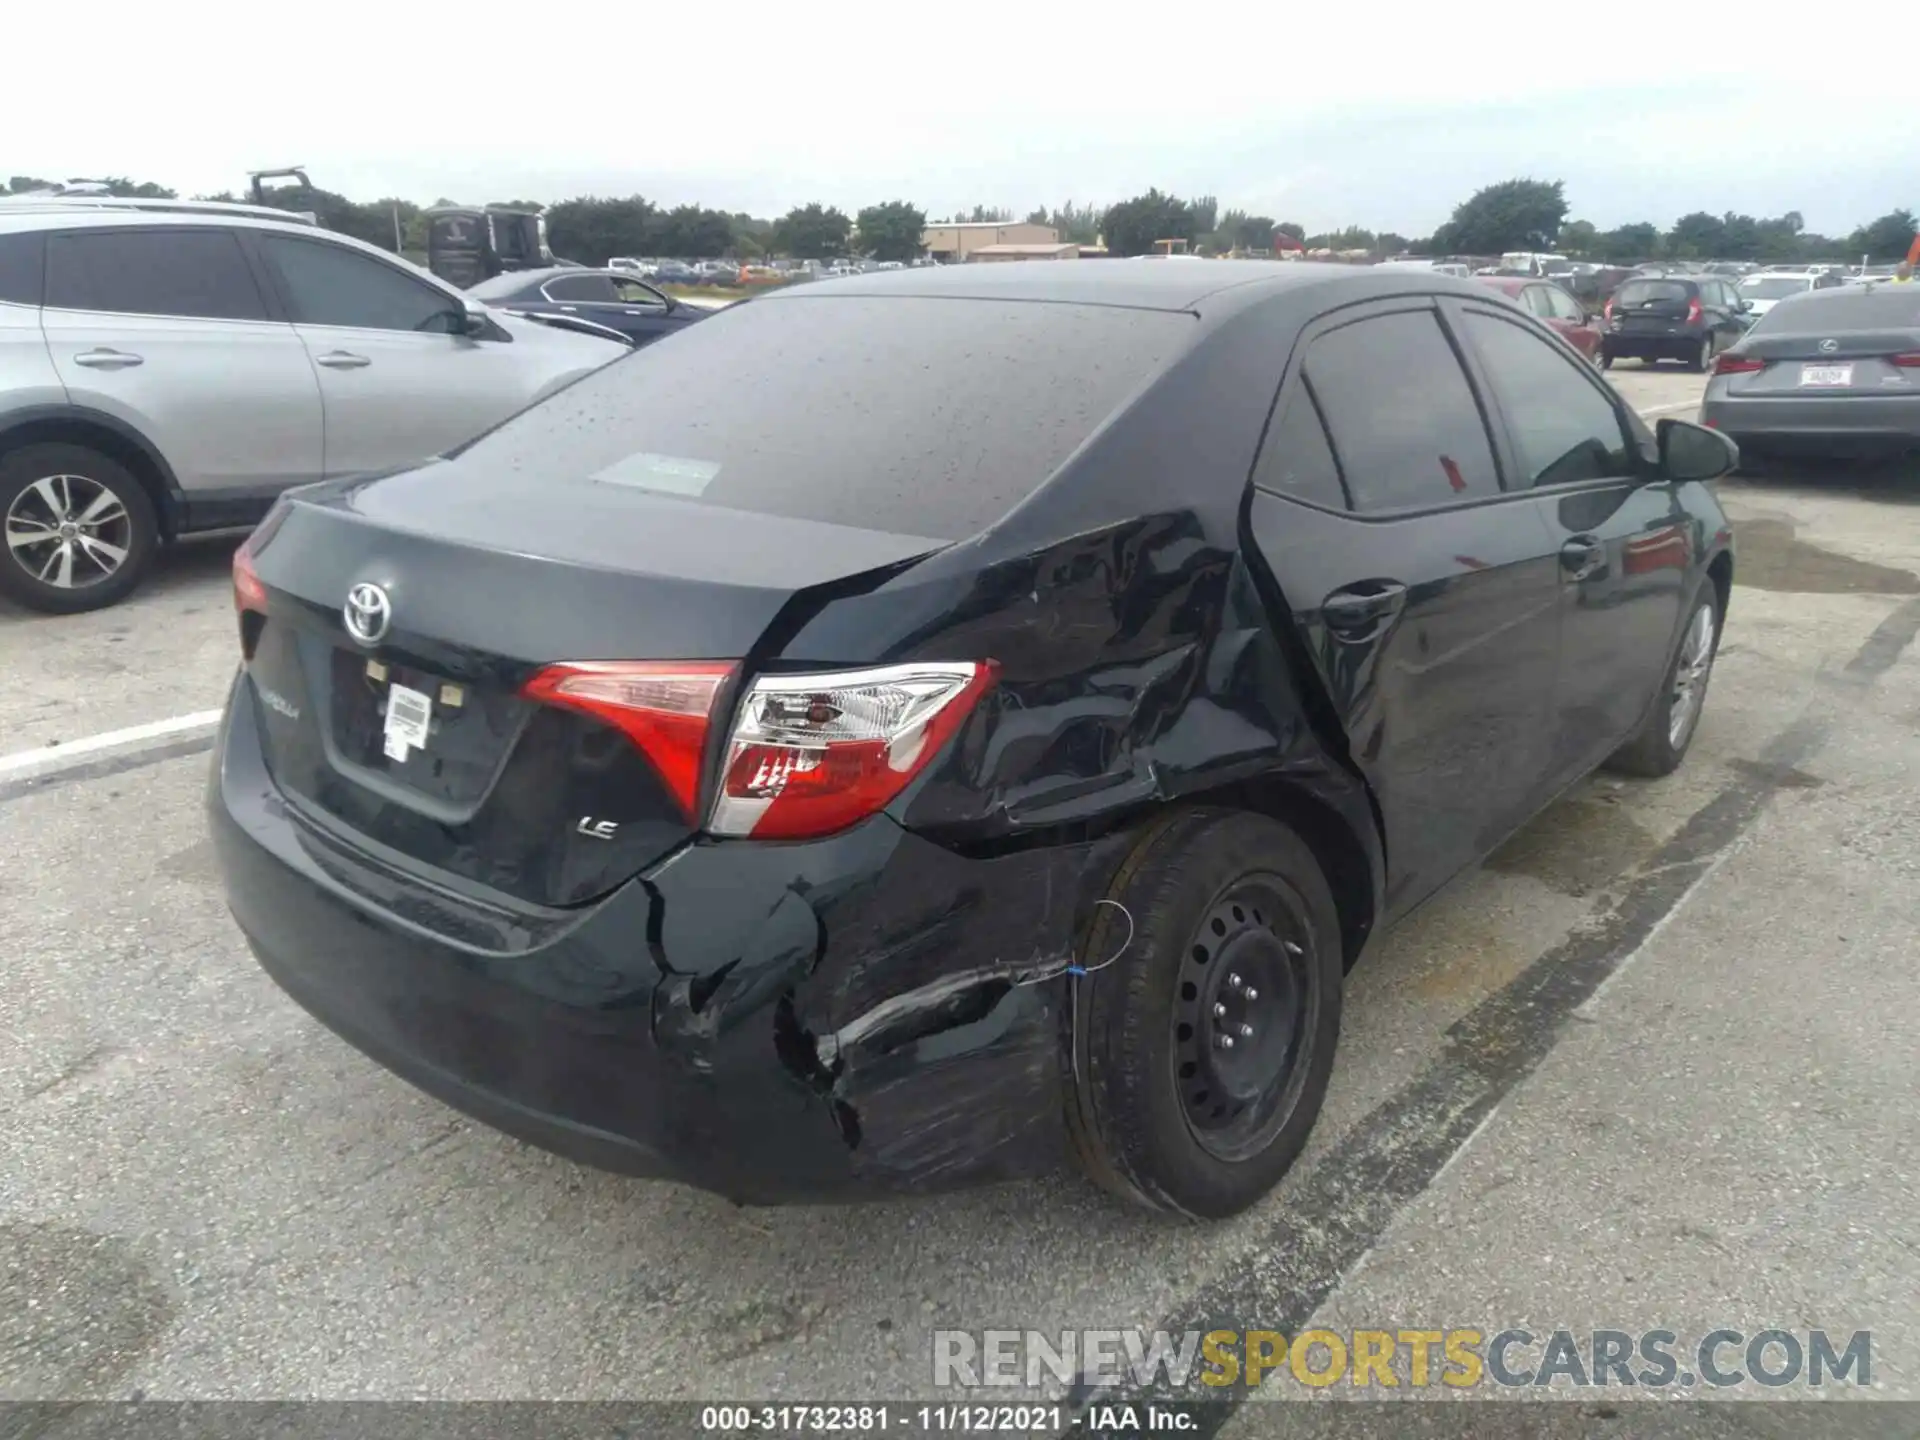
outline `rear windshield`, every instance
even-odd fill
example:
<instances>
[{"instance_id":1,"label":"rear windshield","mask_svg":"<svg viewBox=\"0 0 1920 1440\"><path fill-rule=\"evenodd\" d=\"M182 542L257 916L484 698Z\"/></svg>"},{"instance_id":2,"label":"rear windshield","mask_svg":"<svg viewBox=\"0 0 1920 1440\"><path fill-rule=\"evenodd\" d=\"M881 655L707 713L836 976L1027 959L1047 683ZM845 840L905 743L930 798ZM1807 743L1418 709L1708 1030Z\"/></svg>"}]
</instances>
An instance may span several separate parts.
<instances>
[{"instance_id":1,"label":"rear windshield","mask_svg":"<svg viewBox=\"0 0 1920 1440\"><path fill-rule=\"evenodd\" d=\"M1755 326L1754 331L1782 332L1816 330L1832 333L1853 330L1920 329L1920 285L1880 284L1869 287L1841 287L1811 290L1777 304Z\"/></svg>"},{"instance_id":2,"label":"rear windshield","mask_svg":"<svg viewBox=\"0 0 1920 1440\"><path fill-rule=\"evenodd\" d=\"M1614 298L1617 306L1629 307L1655 303L1687 303L1692 297L1692 287L1689 283L1669 280L1639 279L1629 281L1619 287Z\"/></svg>"},{"instance_id":3,"label":"rear windshield","mask_svg":"<svg viewBox=\"0 0 1920 1440\"><path fill-rule=\"evenodd\" d=\"M742 303L587 376L463 451L473 463L660 492L732 509L946 540L975 535L1031 493L1136 389L1194 338L1191 315L1093 306L958 299L798 296Z\"/></svg>"}]
</instances>

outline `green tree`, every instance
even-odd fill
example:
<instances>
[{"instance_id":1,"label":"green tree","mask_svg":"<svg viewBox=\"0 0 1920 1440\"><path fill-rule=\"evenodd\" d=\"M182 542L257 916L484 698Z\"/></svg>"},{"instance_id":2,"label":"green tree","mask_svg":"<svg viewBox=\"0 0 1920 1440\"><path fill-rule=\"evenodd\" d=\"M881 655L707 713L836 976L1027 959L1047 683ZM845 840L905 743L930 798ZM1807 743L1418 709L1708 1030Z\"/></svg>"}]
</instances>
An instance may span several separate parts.
<instances>
[{"instance_id":1,"label":"green tree","mask_svg":"<svg viewBox=\"0 0 1920 1440\"><path fill-rule=\"evenodd\" d=\"M1219 209L1217 198L1208 194L1187 203L1191 214L1194 233L1197 236L1209 234L1217 229Z\"/></svg>"},{"instance_id":2,"label":"green tree","mask_svg":"<svg viewBox=\"0 0 1920 1440\"><path fill-rule=\"evenodd\" d=\"M57 182L37 177L17 175L10 178L8 182L8 193L27 193L54 188Z\"/></svg>"},{"instance_id":3,"label":"green tree","mask_svg":"<svg viewBox=\"0 0 1920 1440\"><path fill-rule=\"evenodd\" d=\"M1302 225L1292 222L1281 222L1274 227L1276 234L1285 234L1297 241L1304 243L1307 232Z\"/></svg>"},{"instance_id":4,"label":"green tree","mask_svg":"<svg viewBox=\"0 0 1920 1440\"><path fill-rule=\"evenodd\" d=\"M926 220L925 211L905 200L895 200L862 208L855 220L860 248L883 261L907 262L922 255Z\"/></svg>"},{"instance_id":5,"label":"green tree","mask_svg":"<svg viewBox=\"0 0 1920 1440\"><path fill-rule=\"evenodd\" d=\"M1251 215L1242 210L1230 209L1222 215L1212 238L1213 247L1218 249L1269 252L1273 246L1275 223L1270 217Z\"/></svg>"},{"instance_id":6,"label":"green tree","mask_svg":"<svg viewBox=\"0 0 1920 1440\"><path fill-rule=\"evenodd\" d=\"M1849 256L1865 254L1875 261L1904 260L1916 234L1915 218L1911 211L1903 208L1891 211L1854 231L1847 242Z\"/></svg>"},{"instance_id":7,"label":"green tree","mask_svg":"<svg viewBox=\"0 0 1920 1440\"><path fill-rule=\"evenodd\" d=\"M1626 263L1637 263L1656 257L1660 252L1660 232L1652 222L1631 222L1596 237L1596 248L1599 254L1610 261Z\"/></svg>"},{"instance_id":8,"label":"green tree","mask_svg":"<svg viewBox=\"0 0 1920 1440\"><path fill-rule=\"evenodd\" d=\"M1596 228L1592 223L1584 220L1569 221L1562 226L1558 241L1561 248L1570 254L1584 256L1594 251L1598 235Z\"/></svg>"},{"instance_id":9,"label":"green tree","mask_svg":"<svg viewBox=\"0 0 1920 1440\"><path fill-rule=\"evenodd\" d=\"M1103 212L1092 205L1076 206L1074 202L1068 201L1061 206L1045 211L1037 210L1028 218L1031 223L1046 224L1054 229L1062 242L1091 245L1100 237Z\"/></svg>"},{"instance_id":10,"label":"green tree","mask_svg":"<svg viewBox=\"0 0 1920 1440\"><path fill-rule=\"evenodd\" d=\"M1703 211L1695 211L1679 217L1667 235L1665 243L1666 253L1676 258L1691 259L1709 259L1717 257L1723 248L1726 238L1726 224L1722 218Z\"/></svg>"},{"instance_id":11,"label":"green tree","mask_svg":"<svg viewBox=\"0 0 1920 1440\"><path fill-rule=\"evenodd\" d=\"M552 205L546 213L549 244L557 255L589 265L604 265L612 256L635 256L649 253L649 235L658 209L643 197L636 195L625 197L577 197Z\"/></svg>"},{"instance_id":12,"label":"green tree","mask_svg":"<svg viewBox=\"0 0 1920 1440\"><path fill-rule=\"evenodd\" d=\"M730 216L733 252L741 257L764 258L772 253L773 222L739 212Z\"/></svg>"},{"instance_id":13,"label":"green tree","mask_svg":"<svg viewBox=\"0 0 1920 1440\"><path fill-rule=\"evenodd\" d=\"M792 210L775 223L773 236L775 249L793 258L819 259L846 255L851 222L841 210L815 202Z\"/></svg>"},{"instance_id":14,"label":"green tree","mask_svg":"<svg viewBox=\"0 0 1920 1440\"><path fill-rule=\"evenodd\" d=\"M1105 215L1102 227L1108 249L1114 256L1129 256L1153 253L1160 239L1183 239L1191 245L1200 233L1193 210L1185 202L1155 189L1112 206Z\"/></svg>"},{"instance_id":15,"label":"green tree","mask_svg":"<svg viewBox=\"0 0 1920 1440\"><path fill-rule=\"evenodd\" d=\"M1492 256L1514 250L1543 251L1554 246L1567 211L1563 182L1516 178L1482 188L1456 207L1451 218L1434 233L1434 243L1447 252Z\"/></svg>"}]
</instances>

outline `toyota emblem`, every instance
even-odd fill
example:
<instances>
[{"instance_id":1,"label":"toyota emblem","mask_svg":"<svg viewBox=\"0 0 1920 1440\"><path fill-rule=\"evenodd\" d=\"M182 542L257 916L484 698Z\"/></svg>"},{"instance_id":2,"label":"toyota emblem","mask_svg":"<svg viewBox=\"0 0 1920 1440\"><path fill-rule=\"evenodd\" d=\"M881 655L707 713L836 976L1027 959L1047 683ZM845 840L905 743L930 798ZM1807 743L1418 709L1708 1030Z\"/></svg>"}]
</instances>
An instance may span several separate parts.
<instances>
[{"instance_id":1,"label":"toyota emblem","mask_svg":"<svg viewBox=\"0 0 1920 1440\"><path fill-rule=\"evenodd\" d=\"M1821 353L1828 354L1836 352L1838 348L1838 340L1830 338L1820 341L1818 348Z\"/></svg>"},{"instance_id":2,"label":"toyota emblem","mask_svg":"<svg viewBox=\"0 0 1920 1440\"><path fill-rule=\"evenodd\" d=\"M386 636L391 624L392 608L389 596L383 588L373 583L362 582L351 587L342 612L346 629L355 640L367 645L377 644Z\"/></svg>"}]
</instances>

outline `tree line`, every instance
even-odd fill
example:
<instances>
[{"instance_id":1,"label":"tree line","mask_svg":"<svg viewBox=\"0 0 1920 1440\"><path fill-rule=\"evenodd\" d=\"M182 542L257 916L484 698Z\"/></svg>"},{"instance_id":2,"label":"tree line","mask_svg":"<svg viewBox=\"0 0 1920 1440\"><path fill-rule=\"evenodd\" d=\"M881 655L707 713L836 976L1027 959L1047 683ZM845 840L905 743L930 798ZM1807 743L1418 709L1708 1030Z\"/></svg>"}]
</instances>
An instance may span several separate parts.
<instances>
[{"instance_id":1,"label":"tree line","mask_svg":"<svg viewBox=\"0 0 1920 1440\"><path fill-rule=\"evenodd\" d=\"M1570 219L1563 182L1516 178L1482 188L1464 200L1431 236L1411 237L1356 225L1313 233L1297 222L1220 207L1213 195L1184 199L1155 189L1108 206L1074 203L1033 209L1024 220L1053 227L1063 241L1089 245L1101 240L1115 256L1147 254L1169 239L1200 253L1271 253L1279 235L1288 235L1307 249L1393 254L1494 256L1513 251L1556 251L1597 261L1631 264L1660 258L1776 262L1833 259L1903 259L1917 232L1913 212L1897 208L1838 237L1808 231L1798 210L1771 217L1694 211L1663 228L1647 220L1601 229L1585 219ZM778 256L812 260L864 254L887 262L918 258L929 215L911 202L893 199L849 214L818 202L797 206L775 220L695 205L664 206L634 194L626 197L581 196L545 206L550 243L557 254L592 265L622 255L757 260ZM281 187L266 191L269 203L314 212L325 227L391 250L425 251L425 206L395 197L362 202L328 190ZM979 205L945 214L933 222L1014 223L1014 210ZM115 176L104 182L114 194L176 199L174 190ZM13 176L7 186L14 193L50 186L38 177ZM243 197L223 193L197 198L232 201Z\"/></svg>"}]
</instances>

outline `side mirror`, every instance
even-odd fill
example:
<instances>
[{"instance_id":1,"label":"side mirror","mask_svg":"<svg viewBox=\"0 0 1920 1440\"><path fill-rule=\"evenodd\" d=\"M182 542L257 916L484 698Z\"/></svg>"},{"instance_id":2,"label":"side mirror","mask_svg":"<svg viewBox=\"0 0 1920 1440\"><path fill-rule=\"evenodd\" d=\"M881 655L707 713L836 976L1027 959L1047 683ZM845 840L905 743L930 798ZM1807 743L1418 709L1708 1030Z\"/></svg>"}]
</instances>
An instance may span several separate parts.
<instances>
[{"instance_id":1,"label":"side mirror","mask_svg":"<svg viewBox=\"0 0 1920 1440\"><path fill-rule=\"evenodd\" d=\"M1725 435L1699 425L1669 417L1658 420L1655 428L1661 477L1670 481L1703 482L1717 479L1733 471L1739 463L1738 446Z\"/></svg>"},{"instance_id":2,"label":"side mirror","mask_svg":"<svg viewBox=\"0 0 1920 1440\"><path fill-rule=\"evenodd\" d=\"M463 311L460 322L460 333L469 337L477 337L487 332L492 324L487 307L470 297L463 299Z\"/></svg>"}]
</instances>

